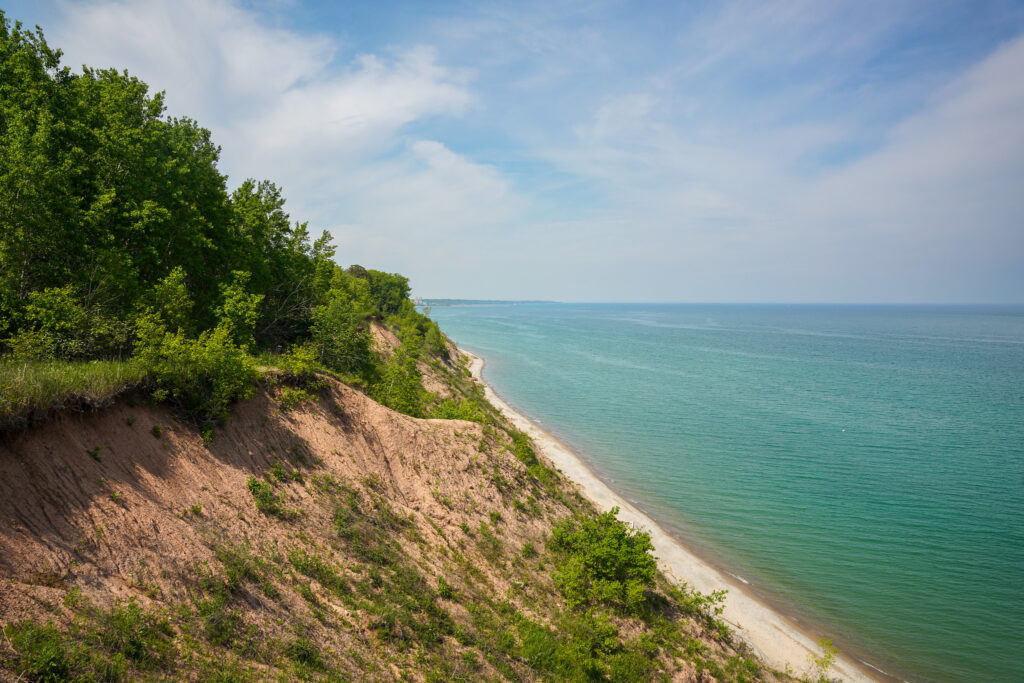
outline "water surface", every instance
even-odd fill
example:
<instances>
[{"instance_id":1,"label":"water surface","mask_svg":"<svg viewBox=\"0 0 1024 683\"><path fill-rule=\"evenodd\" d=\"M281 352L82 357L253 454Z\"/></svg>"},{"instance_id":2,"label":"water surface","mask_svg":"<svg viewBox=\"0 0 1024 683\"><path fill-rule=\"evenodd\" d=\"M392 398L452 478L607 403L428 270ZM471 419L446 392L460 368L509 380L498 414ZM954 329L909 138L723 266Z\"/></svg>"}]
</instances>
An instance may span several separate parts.
<instances>
[{"instance_id":1,"label":"water surface","mask_svg":"<svg viewBox=\"0 0 1024 683\"><path fill-rule=\"evenodd\" d=\"M601 477L687 543L812 628L820 630L879 667L913 680L1024 680L1024 660L1018 652L1024 629L1024 307L637 305L532 304L435 307L430 314L456 342L486 358L485 378L507 401L573 447Z\"/></svg>"}]
</instances>

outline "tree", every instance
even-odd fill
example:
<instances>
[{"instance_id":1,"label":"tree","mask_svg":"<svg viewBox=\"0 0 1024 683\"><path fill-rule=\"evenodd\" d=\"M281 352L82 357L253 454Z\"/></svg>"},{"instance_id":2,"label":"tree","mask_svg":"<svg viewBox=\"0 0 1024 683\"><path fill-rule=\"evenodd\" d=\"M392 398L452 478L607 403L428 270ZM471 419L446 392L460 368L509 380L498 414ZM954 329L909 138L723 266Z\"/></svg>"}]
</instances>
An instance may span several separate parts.
<instances>
[{"instance_id":1,"label":"tree","mask_svg":"<svg viewBox=\"0 0 1024 683\"><path fill-rule=\"evenodd\" d=\"M379 314L384 317L397 314L401 309L403 302L407 301L410 289L407 278L397 274L383 272L375 270L367 270L370 287L370 299Z\"/></svg>"}]
</instances>

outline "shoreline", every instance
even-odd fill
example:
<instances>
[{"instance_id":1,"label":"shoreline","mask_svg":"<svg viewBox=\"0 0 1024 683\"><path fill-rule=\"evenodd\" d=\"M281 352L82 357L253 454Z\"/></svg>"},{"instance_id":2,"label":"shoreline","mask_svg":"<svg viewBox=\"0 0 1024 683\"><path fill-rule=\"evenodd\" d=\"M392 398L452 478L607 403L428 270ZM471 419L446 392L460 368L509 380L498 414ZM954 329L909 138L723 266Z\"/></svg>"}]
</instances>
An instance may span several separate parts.
<instances>
[{"instance_id":1,"label":"shoreline","mask_svg":"<svg viewBox=\"0 0 1024 683\"><path fill-rule=\"evenodd\" d=\"M592 471L578 455L545 430L511 407L483 379L484 358L460 348L459 352L469 359L468 369L484 389L486 397L519 429L531 437L546 460L568 478L580 487L581 493L602 511L618 506L620 519L650 533L659 567L670 580L684 584L703 593L725 589L728 594L721 617L768 665L781 671L788 669L798 675L809 668L809 656L819 654L814 638L793 621L769 606L731 576L702 559L635 505L613 490ZM894 680L866 670L864 665L840 654L830 673L844 681L862 682Z\"/></svg>"}]
</instances>

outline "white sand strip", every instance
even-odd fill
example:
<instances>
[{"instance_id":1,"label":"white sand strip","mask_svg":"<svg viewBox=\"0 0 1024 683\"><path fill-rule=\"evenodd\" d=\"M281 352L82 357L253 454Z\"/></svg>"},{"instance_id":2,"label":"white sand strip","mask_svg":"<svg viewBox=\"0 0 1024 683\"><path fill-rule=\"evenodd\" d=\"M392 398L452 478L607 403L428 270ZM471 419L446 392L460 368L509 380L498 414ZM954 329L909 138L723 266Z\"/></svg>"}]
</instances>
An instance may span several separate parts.
<instances>
[{"instance_id":1,"label":"white sand strip","mask_svg":"<svg viewBox=\"0 0 1024 683\"><path fill-rule=\"evenodd\" d=\"M483 359L461 349L469 359L469 370L483 385L487 399L502 411L516 427L531 437L549 463L578 485L584 495L600 509L620 508L619 518L649 533L662 571L673 580L705 593L723 589L728 591L723 618L756 652L771 667L785 671L788 665L793 674L801 675L809 671L809 655L820 652L813 638L790 620L769 607L731 579L695 555L650 518L612 490L591 471L577 455L544 430L511 408L482 378ZM874 681L885 680L875 677L849 659L841 656L829 673L845 681Z\"/></svg>"}]
</instances>

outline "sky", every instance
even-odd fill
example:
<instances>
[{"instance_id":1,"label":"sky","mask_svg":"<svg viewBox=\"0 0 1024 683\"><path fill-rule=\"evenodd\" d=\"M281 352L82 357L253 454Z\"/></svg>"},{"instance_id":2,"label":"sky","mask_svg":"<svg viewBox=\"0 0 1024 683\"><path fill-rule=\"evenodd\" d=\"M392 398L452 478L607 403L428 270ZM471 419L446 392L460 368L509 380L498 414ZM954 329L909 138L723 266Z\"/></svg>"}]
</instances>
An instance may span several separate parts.
<instances>
[{"instance_id":1,"label":"sky","mask_svg":"<svg viewBox=\"0 0 1024 683\"><path fill-rule=\"evenodd\" d=\"M169 116L189 116L212 131L230 188L252 176L282 186L292 218L333 234L339 262L406 274L417 297L578 301L1024 303L1024 3L995 0L800 0L748 2L358 2L279 0L5 0L8 18L41 26L50 44L63 49L65 65L124 68L166 95Z\"/></svg>"}]
</instances>

